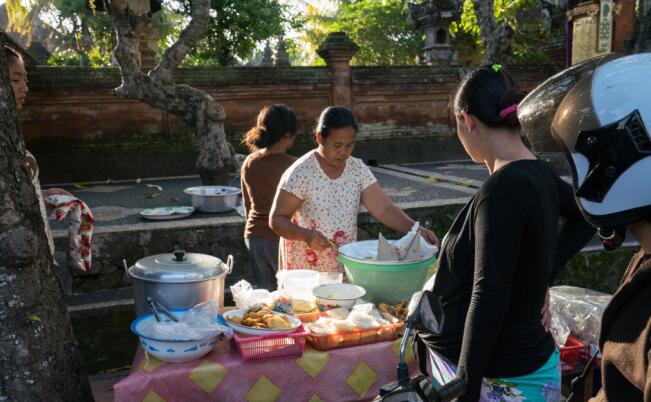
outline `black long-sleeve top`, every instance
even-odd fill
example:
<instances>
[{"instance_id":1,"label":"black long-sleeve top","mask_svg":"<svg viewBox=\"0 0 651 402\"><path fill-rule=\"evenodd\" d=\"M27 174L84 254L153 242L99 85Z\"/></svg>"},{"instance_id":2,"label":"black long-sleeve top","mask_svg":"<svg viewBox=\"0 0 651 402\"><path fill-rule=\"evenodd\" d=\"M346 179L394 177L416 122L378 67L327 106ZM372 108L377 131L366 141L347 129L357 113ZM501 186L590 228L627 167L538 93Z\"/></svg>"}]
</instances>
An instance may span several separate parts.
<instances>
[{"instance_id":1,"label":"black long-sleeve top","mask_svg":"<svg viewBox=\"0 0 651 402\"><path fill-rule=\"evenodd\" d=\"M574 199L572 187L555 175L544 162L537 160L518 160L510 163L494 172L460 212L442 243L438 269L433 291L441 297L445 318L441 334L423 336L425 343L436 352L458 365L458 374L466 381L467 389L461 401L478 401L480 393L482 378L516 377L534 372L547 361L554 349L553 339L541 324L541 312L548 287L555 276L568 260L590 240L595 231L582 217ZM559 216L565 217L565 221L559 232Z\"/></svg>"}]
</instances>

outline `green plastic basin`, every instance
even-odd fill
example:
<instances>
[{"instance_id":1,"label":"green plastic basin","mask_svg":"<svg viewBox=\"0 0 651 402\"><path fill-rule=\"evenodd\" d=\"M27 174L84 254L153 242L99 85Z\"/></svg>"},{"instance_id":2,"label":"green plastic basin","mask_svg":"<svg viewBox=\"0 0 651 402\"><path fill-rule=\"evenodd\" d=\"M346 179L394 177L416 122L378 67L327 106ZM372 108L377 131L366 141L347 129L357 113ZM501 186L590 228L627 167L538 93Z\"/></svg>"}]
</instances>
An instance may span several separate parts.
<instances>
[{"instance_id":1,"label":"green plastic basin","mask_svg":"<svg viewBox=\"0 0 651 402\"><path fill-rule=\"evenodd\" d=\"M367 292L365 298L376 304L383 303L396 304L405 299L410 299L414 292L420 291L427 279L428 269L436 262L436 257L412 262L393 263L369 261L364 261L339 254L338 261L343 264L348 278L351 283L363 287Z\"/></svg>"}]
</instances>

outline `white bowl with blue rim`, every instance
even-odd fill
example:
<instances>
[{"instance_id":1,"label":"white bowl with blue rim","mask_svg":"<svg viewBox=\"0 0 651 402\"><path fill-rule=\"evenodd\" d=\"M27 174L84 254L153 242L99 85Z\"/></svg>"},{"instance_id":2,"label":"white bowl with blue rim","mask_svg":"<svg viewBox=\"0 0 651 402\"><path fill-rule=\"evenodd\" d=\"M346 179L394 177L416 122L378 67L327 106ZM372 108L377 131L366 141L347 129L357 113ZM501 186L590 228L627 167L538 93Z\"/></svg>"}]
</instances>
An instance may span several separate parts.
<instances>
[{"instance_id":1,"label":"white bowl with blue rim","mask_svg":"<svg viewBox=\"0 0 651 402\"><path fill-rule=\"evenodd\" d=\"M151 314L146 314L135 319L131 325L131 330L137 335L144 350L149 354L160 360L167 362L188 362L199 358L209 353L213 349L217 342L218 336L202 339L185 339L165 340L157 339L146 333L143 333L143 328L146 328L148 321L154 321L155 317ZM178 317L182 316L189 309L169 309ZM161 313L161 321L165 322L171 320Z\"/></svg>"}]
</instances>

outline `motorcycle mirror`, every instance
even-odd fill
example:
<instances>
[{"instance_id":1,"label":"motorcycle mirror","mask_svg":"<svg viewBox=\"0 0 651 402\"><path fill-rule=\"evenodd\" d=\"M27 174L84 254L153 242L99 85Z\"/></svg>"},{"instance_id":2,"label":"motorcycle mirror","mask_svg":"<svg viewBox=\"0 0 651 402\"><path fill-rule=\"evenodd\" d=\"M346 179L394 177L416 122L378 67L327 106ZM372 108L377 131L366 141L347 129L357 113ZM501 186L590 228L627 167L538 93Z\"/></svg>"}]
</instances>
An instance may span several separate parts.
<instances>
[{"instance_id":1,"label":"motorcycle mirror","mask_svg":"<svg viewBox=\"0 0 651 402\"><path fill-rule=\"evenodd\" d=\"M424 290L413 295L409 305L407 322L415 326L419 326L424 327L427 331L438 335L441 332L444 320L444 316L443 307L438 296L429 290Z\"/></svg>"},{"instance_id":2,"label":"motorcycle mirror","mask_svg":"<svg viewBox=\"0 0 651 402\"><path fill-rule=\"evenodd\" d=\"M439 297L435 294L428 290L422 292L423 293L420 299L419 307L420 311L420 320L422 325L430 332L434 334L438 334L442 331L444 320L444 311Z\"/></svg>"}]
</instances>

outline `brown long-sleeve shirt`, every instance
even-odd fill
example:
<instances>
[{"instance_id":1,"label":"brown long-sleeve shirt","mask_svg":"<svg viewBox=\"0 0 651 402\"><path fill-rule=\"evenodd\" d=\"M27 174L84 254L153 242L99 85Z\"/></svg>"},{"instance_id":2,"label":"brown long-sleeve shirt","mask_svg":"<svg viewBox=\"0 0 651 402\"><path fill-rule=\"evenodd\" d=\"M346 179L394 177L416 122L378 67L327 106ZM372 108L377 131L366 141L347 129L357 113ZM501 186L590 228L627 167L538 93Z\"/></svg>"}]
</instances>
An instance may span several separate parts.
<instances>
[{"instance_id":1,"label":"brown long-sleeve shirt","mask_svg":"<svg viewBox=\"0 0 651 402\"><path fill-rule=\"evenodd\" d=\"M269 214L280 178L285 171L297 158L285 153L270 153L258 151L249 155L242 164L241 171L241 187L247 215L244 238L257 237L279 239L268 225Z\"/></svg>"}]
</instances>

